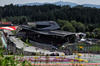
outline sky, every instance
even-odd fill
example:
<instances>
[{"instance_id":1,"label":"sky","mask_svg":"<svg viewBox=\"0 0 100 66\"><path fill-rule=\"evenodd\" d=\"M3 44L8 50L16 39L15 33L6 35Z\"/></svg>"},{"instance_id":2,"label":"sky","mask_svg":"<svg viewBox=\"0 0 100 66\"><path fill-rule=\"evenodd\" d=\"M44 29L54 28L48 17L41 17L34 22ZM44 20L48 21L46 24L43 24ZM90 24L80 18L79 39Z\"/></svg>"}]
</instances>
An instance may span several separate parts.
<instances>
[{"instance_id":1,"label":"sky","mask_svg":"<svg viewBox=\"0 0 100 66\"><path fill-rule=\"evenodd\" d=\"M70 2L80 4L91 4L100 5L100 0L0 0L0 6L2 6L7 5L12 3L15 4L19 4L32 3L37 2L42 3L47 2L51 3L59 1Z\"/></svg>"}]
</instances>

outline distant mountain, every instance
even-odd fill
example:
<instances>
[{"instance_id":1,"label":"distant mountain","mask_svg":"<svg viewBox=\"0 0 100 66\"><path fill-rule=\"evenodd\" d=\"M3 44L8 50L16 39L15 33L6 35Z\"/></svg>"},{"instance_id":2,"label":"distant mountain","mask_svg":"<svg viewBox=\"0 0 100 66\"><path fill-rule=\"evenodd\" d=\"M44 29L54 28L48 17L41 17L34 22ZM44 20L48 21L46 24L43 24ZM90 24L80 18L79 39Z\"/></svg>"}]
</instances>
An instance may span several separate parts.
<instances>
[{"instance_id":1,"label":"distant mountain","mask_svg":"<svg viewBox=\"0 0 100 66\"><path fill-rule=\"evenodd\" d=\"M27 3L25 4L16 4L19 6L27 5L29 6L38 5L42 5L46 3Z\"/></svg>"},{"instance_id":2,"label":"distant mountain","mask_svg":"<svg viewBox=\"0 0 100 66\"><path fill-rule=\"evenodd\" d=\"M59 5L63 6L64 5L70 5L71 7L76 6L79 4L68 2L59 1L51 4Z\"/></svg>"},{"instance_id":3,"label":"distant mountain","mask_svg":"<svg viewBox=\"0 0 100 66\"><path fill-rule=\"evenodd\" d=\"M49 2L43 3L36 3L38 2L34 3L30 3L22 4L17 4L18 6L29 5L27 6L37 5L50 4L61 5L61 6L66 5L70 5L72 7L77 5L79 4L69 2L57 1L59 2L51 3L47 3Z\"/></svg>"},{"instance_id":4,"label":"distant mountain","mask_svg":"<svg viewBox=\"0 0 100 66\"><path fill-rule=\"evenodd\" d=\"M87 7L91 7L94 8L92 7L99 8L100 8L100 5L96 5L88 4L83 4L83 6Z\"/></svg>"},{"instance_id":5,"label":"distant mountain","mask_svg":"<svg viewBox=\"0 0 100 66\"><path fill-rule=\"evenodd\" d=\"M38 2L34 3L30 3L22 4L17 4L18 6L29 5L27 6L37 5L50 4L61 5L61 6L66 5L70 5L72 7L79 5L79 4L68 2L58 1L54 3L46 3L48 2L44 3L36 3ZM100 8L100 5L96 5L88 4L82 4L83 6L88 7L93 7Z\"/></svg>"}]
</instances>

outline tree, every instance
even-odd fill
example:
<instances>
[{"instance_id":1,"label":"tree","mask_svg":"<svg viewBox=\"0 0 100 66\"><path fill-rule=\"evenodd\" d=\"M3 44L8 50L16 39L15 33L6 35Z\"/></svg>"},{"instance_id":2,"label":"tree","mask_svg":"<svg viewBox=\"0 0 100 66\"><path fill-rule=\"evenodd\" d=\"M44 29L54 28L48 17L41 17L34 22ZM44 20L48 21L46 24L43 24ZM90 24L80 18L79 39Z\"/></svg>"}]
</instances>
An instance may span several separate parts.
<instances>
[{"instance_id":1,"label":"tree","mask_svg":"<svg viewBox=\"0 0 100 66\"><path fill-rule=\"evenodd\" d=\"M71 23L67 21L65 25L64 26L63 25L61 29L66 31L75 32L75 30Z\"/></svg>"},{"instance_id":2,"label":"tree","mask_svg":"<svg viewBox=\"0 0 100 66\"><path fill-rule=\"evenodd\" d=\"M5 19L8 21L10 21L16 24L22 24L26 23L25 24L27 23L22 21L24 19L21 19L21 15L22 17L23 15L29 19L25 20L26 21L50 21L48 20L53 21L58 21L58 23L60 26L61 27L67 23L64 21L65 22L60 21L60 23L58 19L63 20L66 20L71 21L71 22L73 26L76 30L77 32L81 32L80 31L79 27L80 29L78 22L82 22L80 23L85 24L87 25L86 30L87 31L92 32L94 28L99 28L100 26L100 9L97 8L85 7L81 5L75 6L76 7L71 7L67 5L66 6L62 6L51 4L38 5L37 7L37 5L29 6L25 5L21 6L10 4L11 5L0 6L0 20ZM82 31L83 32L84 32L83 28Z\"/></svg>"},{"instance_id":3,"label":"tree","mask_svg":"<svg viewBox=\"0 0 100 66\"><path fill-rule=\"evenodd\" d=\"M76 30L78 26L78 24L75 20L71 20L71 23Z\"/></svg>"},{"instance_id":4,"label":"tree","mask_svg":"<svg viewBox=\"0 0 100 66\"><path fill-rule=\"evenodd\" d=\"M85 31L88 32L89 30L88 26L85 26Z\"/></svg>"},{"instance_id":5,"label":"tree","mask_svg":"<svg viewBox=\"0 0 100 66\"><path fill-rule=\"evenodd\" d=\"M97 35L99 31L99 28L96 28L92 31Z\"/></svg>"},{"instance_id":6,"label":"tree","mask_svg":"<svg viewBox=\"0 0 100 66\"><path fill-rule=\"evenodd\" d=\"M76 31L79 32L85 32L85 25L80 22L78 22L78 25Z\"/></svg>"},{"instance_id":7,"label":"tree","mask_svg":"<svg viewBox=\"0 0 100 66\"><path fill-rule=\"evenodd\" d=\"M76 32L85 32L85 25L84 24L80 22L76 22L75 20L71 20L71 23L76 30Z\"/></svg>"},{"instance_id":8,"label":"tree","mask_svg":"<svg viewBox=\"0 0 100 66\"><path fill-rule=\"evenodd\" d=\"M90 32L92 32L94 28L92 24L91 25L90 23L88 27Z\"/></svg>"},{"instance_id":9,"label":"tree","mask_svg":"<svg viewBox=\"0 0 100 66\"><path fill-rule=\"evenodd\" d=\"M27 24L27 20L28 21L26 17L24 16L20 16L22 17L18 20L20 25L23 24Z\"/></svg>"},{"instance_id":10,"label":"tree","mask_svg":"<svg viewBox=\"0 0 100 66\"><path fill-rule=\"evenodd\" d=\"M86 34L86 38L89 38L90 37L90 33L88 31Z\"/></svg>"},{"instance_id":11,"label":"tree","mask_svg":"<svg viewBox=\"0 0 100 66\"><path fill-rule=\"evenodd\" d=\"M6 22L6 19L3 19L0 21L5 22Z\"/></svg>"},{"instance_id":12,"label":"tree","mask_svg":"<svg viewBox=\"0 0 100 66\"><path fill-rule=\"evenodd\" d=\"M96 28L92 31L96 34L96 38L100 39L100 28Z\"/></svg>"},{"instance_id":13,"label":"tree","mask_svg":"<svg viewBox=\"0 0 100 66\"><path fill-rule=\"evenodd\" d=\"M59 25L61 27L67 23L67 21L66 20L62 20L58 19L57 22Z\"/></svg>"},{"instance_id":14,"label":"tree","mask_svg":"<svg viewBox=\"0 0 100 66\"><path fill-rule=\"evenodd\" d=\"M93 31L91 34L91 38L95 38L95 35Z\"/></svg>"}]
</instances>

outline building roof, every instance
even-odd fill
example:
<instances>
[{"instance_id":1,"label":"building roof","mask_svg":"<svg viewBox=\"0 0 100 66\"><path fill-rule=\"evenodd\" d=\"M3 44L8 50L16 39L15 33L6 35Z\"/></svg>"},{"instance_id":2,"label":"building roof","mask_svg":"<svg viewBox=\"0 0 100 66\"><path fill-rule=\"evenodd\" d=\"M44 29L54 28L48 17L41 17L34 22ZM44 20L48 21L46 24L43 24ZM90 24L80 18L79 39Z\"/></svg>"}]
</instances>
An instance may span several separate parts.
<instances>
[{"instance_id":1,"label":"building roof","mask_svg":"<svg viewBox=\"0 0 100 66\"><path fill-rule=\"evenodd\" d=\"M24 29L35 32L39 34L49 35L53 35L65 37L65 36L70 35L77 34L75 33L70 32L59 30L47 30L41 31L35 30L28 26L23 25L22 27L22 25L20 26L23 30Z\"/></svg>"},{"instance_id":2,"label":"building roof","mask_svg":"<svg viewBox=\"0 0 100 66\"><path fill-rule=\"evenodd\" d=\"M32 26L37 28L37 30L53 30L60 29L60 26L54 21L39 21L35 22L28 22L28 24L31 28Z\"/></svg>"},{"instance_id":3,"label":"building roof","mask_svg":"<svg viewBox=\"0 0 100 66\"><path fill-rule=\"evenodd\" d=\"M39 33L40 34L49 35L53 35L60 36L64 37L68 35L73 35L77 33L75 33L64 31L58 30L55 30L51 31L33 31Z\"/></svg>"},{"instance_id":4,"label":"building roof","mask_svg":"<svg viewBox=\"0 0 100 66\"><path fill-rule=\"evenodd\" d=\"M18 27L26 30L32 31L39 34L49 35L53 35L60 36L64 37L68 35L73 35L77 33L75 33L64 31L58 30L56 29L60 28L58 24L56 22L52 21L47 21L49 22L36 22L35 24L38 25L42 26L45 25L50 25L50 26L43 28L38 28L34 29L30 26L26 25L21 25ZM33 23L28 23L31 25L35 25L33 24L35 23L31 24ZM40 31L40 29L41 29L41 30Z\"/></svg>"}]
</instances>

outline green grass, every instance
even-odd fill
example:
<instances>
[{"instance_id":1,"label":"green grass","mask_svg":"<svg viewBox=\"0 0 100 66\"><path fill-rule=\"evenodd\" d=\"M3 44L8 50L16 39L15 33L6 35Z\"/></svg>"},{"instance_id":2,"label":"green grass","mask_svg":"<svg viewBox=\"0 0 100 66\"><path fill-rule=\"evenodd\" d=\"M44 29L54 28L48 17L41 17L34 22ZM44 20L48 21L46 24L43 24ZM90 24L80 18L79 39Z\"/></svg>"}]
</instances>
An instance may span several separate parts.
<instances>
[{"instance_id":1,"label":"green grass","mask_svg":"<svg viewBox=\"0 0 100 66\"><path fill-rule=\"evenodd\" d=\"M91 48L90 47L90 51L100 51L100 46L95 46Z\"/></svg>"},{"instance_id":2,"label":"green grass","mask_svg":"<svg viewBox=\"0 0 100 66\"><path fill-rule=\"evenodd\" d=\"M1 40L0 42L0 46L2 46Z\"/></svg>"},{"instance_id":3,"label":"green grass","mask_svg":"<svg viewBox=\"0 0 100 66\"><path fill-rule=\"evenodd\" d=\"M14 30L12 31L11 31L15 36L15 30Z\"/></svg>"},{"instance_id":4,"label":"green grass","mask_svg":"<svg viewBox=\"0 0 100 66\"><path fill-rule=\"evenodd\" d=\"M84 46L88 44L86 44L78 44L75 46Z\"/></svg>"},{"instance_id":5,"label":"green grass","mask_svg":"<svg viewBox=\"0 0 100 66\"><path fill-rule=\"evenodd\" d=\"M29 43L25 43L30 46L35 46Z\"/></svg>"},{"instance_id":6,"label":"green grass","mask_svg":"<svg viewBox=\"0 0 100 66\"><path fill-rule=\"evenodd\" d=\"M28 40L27 38L25 43L21 38L22 37L17 37L21 40L26 44L30 46L35 46L33 45L29 43L28 44Z\"/></svg>"},{"instance_id":7,"label":"green grass","mask_svg":"<svg viewBox=\"0 0 100 66\"><path fill-rule=\"evenodd\" d=\"M17 37L21 40L22 40L21 37Z\"/></svg>"}]
</instances>

